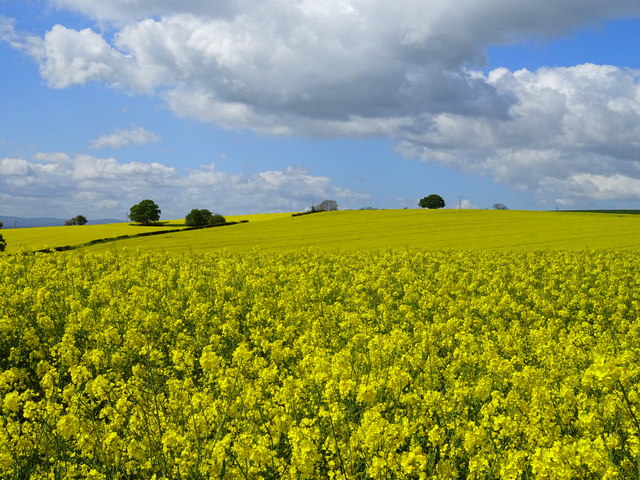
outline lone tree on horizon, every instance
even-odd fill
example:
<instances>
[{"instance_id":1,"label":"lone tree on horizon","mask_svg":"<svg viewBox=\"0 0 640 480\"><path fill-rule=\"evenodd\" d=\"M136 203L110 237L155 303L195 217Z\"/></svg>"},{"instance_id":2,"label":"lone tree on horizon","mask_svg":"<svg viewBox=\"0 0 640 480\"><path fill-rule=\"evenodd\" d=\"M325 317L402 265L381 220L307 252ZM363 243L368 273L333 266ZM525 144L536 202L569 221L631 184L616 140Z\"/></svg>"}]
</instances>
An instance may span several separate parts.
<instances>
[{"instance_id":1,"label":"lone tree on horizon","mask_svg":"<svg viewBox=\"0 0 640 480\"><path fill-rule=\"evenodd\" d=\"M129 215L129 219L137 223L148 225L159 220L160 218L161 211L157 204L150 199L146 199L131 207Z\"/></svg>"},{"instance_id":2,"label":"lone tree on horizon","mask_svg":"<svg viewBox=\"0 0 640 480\"><path fill-rule=\"evenodd\" d=\"M445 203L444 199L440 196L436 194L432 194L428 196L423 198L419 201L419 205L421 208L436 209L445 207Z\"/></svg>"},{"instance_id":3,"label":"lone tree on horizon","mask_svg":"<svg viewBox=\"0 0 640 480\"><path fill-rule=\"evenodd\" d=\"M65 221L65 225L85 225L88 221L86 217L82 215L77 215L77 216Z\"/></svg>"}]
</instances>

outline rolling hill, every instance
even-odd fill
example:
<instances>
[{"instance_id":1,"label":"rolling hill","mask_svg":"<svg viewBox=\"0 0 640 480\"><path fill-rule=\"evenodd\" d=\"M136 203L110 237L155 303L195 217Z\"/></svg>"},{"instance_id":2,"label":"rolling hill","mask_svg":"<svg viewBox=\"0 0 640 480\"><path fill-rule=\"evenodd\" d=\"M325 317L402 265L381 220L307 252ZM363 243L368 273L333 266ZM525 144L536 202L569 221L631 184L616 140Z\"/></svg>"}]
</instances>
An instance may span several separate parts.
<instances>
[{"instance_id":1,"label":"rolling hill","mask_svg":"<svg viewBox=\"0 0 640 480\"><path fill-rule=\"evenodd\" d=\"M201 252L221 250L236 251L249 251L253 249L276 251L296 250L306 248L324 251L343 251L385 249L528 249L640 249L640 217L636 215L571 212L501 211L489 210L406 210L335 211L295 217L288 214L248 215L227 218L232 221L249 220L248 223L198 230L178 231L146 237L128 238L84 247L74 251L121 251L125 250L185 252ZM95 239L137 234L159 228L124 224L88 225L78 227L53 227L37 229L10 229L2 231L8 243L7 252L84 244ZM181 220L176 220L164 226L173 229L180 228Z\"/></svg>"}]
</instances>

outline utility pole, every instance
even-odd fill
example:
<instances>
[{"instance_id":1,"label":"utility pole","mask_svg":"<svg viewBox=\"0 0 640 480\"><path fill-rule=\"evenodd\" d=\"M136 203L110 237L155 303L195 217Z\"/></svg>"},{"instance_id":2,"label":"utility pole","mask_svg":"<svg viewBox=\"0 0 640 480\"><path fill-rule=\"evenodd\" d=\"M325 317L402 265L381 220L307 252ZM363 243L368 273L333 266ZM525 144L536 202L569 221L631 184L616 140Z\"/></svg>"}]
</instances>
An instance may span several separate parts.
<instances>
[{"instance_id":1,"label":"utility pole","mask_svg":"<svg viewBox=\"0 0 640 480\"><path fill-rule=\"evenodd\" d=\"M462 209L462 196L460 196L459 199L459 209Z\"/></svg>"}]
</instances>

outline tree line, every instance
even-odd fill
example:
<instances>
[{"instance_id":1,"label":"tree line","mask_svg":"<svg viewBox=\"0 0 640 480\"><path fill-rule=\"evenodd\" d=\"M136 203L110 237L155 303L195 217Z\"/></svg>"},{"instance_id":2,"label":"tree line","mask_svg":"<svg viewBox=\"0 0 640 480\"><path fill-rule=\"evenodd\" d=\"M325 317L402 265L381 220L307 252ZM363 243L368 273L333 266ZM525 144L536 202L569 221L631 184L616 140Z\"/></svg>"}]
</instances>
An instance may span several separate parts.
<instances>
[{"instance_id":1,"label":"tree line","mask_svg":"<svg viewBox=\"0 0 640 480\"><path fill-rule=\"evenodd\" d=\"M152 200L146 199L135 205L130 208L129 217L131 221L145 225L150 225L160 220L161 210L157 204ZM207 226L220 225L226 223L225 217L219 214L214 213L207 209L193 209L185 216L185 224L188 226Z\"/></svg>"}]
</instances>

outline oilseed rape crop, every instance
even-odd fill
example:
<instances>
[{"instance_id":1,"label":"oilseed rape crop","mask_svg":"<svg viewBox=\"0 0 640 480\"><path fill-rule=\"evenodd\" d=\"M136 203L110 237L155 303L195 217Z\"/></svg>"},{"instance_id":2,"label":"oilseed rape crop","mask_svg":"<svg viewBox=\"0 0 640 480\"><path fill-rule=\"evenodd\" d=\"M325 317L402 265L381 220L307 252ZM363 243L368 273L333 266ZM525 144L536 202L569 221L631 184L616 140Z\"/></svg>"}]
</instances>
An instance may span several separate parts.
<instances>
[{"instance_id":1,"label":"oilseed rape crop","mask_svg":"<svg viewBox=\"0 0 640 480\"><path fill-rule=\"evenodd\" d=\"M595 479L638 478L640 467L640 307L637 294L640 277L640 253L628 251L381 251L364 253L260 252L169 255L170 254L41 254L0 256L0 478L49 479L75 478L106 479L276 479L458 479Z\"/></svg>"},{"instance_id":2,"label":"oilseed rape crop","mask_svg":"<svg viewBox=\"0 0 640 480\"><path fill-rule=\"evenodd\" d=\"M182 253L186 252L213 253L225 249L231 252L250 252L255 248L279 253L307 248L326 252L398 249L439 250L443 249L522 250L566 249L570 250L613 249L640 250L640 215L567 212L472 210L441 210L404 209L400 210L338 211L293 217L289 214L261 214L225 217L232 225L194 230L184 229L184 219L166 222L163 226L149 227L129 224L89 225L74 227L21 228L4 230L8 254L72 246L94 253L132 251Z\"/></svg>"}]
</instances>

